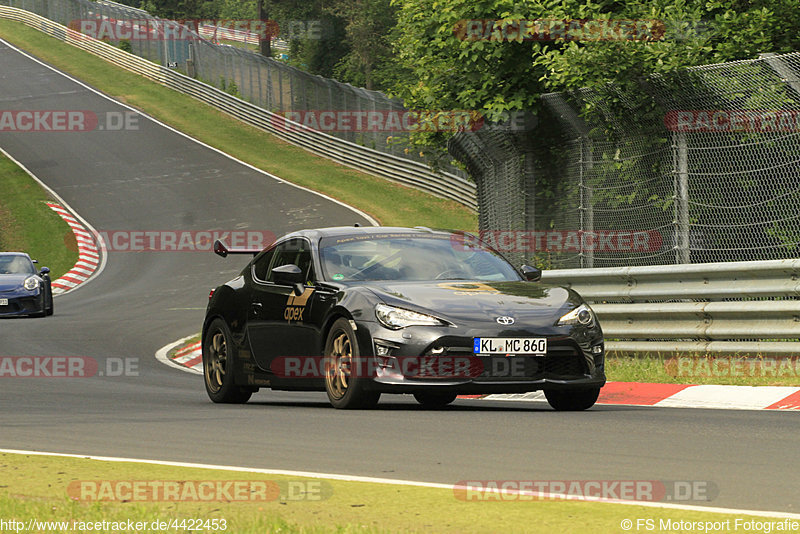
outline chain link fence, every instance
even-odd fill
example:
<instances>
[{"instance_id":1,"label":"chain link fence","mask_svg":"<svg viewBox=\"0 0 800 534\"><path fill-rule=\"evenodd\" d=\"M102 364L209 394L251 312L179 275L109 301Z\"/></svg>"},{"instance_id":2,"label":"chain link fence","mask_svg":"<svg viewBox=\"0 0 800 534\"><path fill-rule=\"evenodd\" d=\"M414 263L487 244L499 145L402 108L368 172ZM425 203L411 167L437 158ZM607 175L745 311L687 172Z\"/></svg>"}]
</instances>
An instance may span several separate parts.
<instances>
[{"instance_id":1,"label":"chain link fence","mask_svg":"<svg viewBox=\"0 0 800 534\"><path fill-rule=\"evenodd\" d=\"M139 9L112 2L94 2L87 0L0 0L0 4L29 11L79 31L81 21L97 21L98 34L106 41L156 63L200 80L271 112L278 113L313 111L317 114L329 111L346 111L356 115L367 112L400 113L406 111L401 101L390 98L378 91L372 91L307 73L282 62L242 48L214 43L203 38L190 28L173 21L156 18ZM416 162L427 162L418 150L410 149L406 142L409 132L401 129L383 130L379 128L336 128L322 130L331 135L379 151ZM123 26L151 32L152 38L121 39L123 33L114 30ZM444 162L438 170L461 178L467 177L462 170Z\"/></svg>"},{"instance_id":2,"label":"chain link fence","mask_svg":"<svg viewBox=\"0 0 800 534\"><path fill-rule=\"evenodd\" d=\"M543 95L537 128L532 132L467 132L457 134L449 143L450 154L466 164L478 187L481 231L528 232L524 239L509 237L504 251L515 260L533 262L548 268L572 268L767 260L797 257L800 240L800 53L686 69L672 76L655 76L641 83L637 91L624 93L613 87L602 93L590 90Z\"/></svg>"}]
</instances>

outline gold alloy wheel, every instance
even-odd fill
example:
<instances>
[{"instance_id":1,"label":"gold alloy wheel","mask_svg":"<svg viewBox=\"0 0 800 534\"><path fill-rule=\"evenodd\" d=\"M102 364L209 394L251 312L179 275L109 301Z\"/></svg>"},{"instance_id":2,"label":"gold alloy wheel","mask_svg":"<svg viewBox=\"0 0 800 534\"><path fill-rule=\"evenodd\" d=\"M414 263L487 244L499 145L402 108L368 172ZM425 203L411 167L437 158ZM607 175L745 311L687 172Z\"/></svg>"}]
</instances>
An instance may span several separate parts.
<instances>
[{"instance_id":1,"label":"gold alloy wheel","mask_svg":"<svg viewBox=\"0 0 800 534\"><path fill-rule=\"evenodd\" d=\"M223 332L217 331L212 338L210 348L210 355L209 360L204 367L206 381L211 391L215 393L219 391L222 387L226 371L227 359L227 343Z\"/></svg>"},{"instance_id":2,"label":"gold alloy wheel","mask_svg":"<svg viewBox=\"0 0 800 534\"><path fill-rule=\"evenodd\" d=\"M341 399L347 393L352 377L352 346L351 341L347 333L340 330L336 335L333 341L331 354L326 355L325 364L325 377L328 390L335 399Z\"/></svg>"}]
</instances>

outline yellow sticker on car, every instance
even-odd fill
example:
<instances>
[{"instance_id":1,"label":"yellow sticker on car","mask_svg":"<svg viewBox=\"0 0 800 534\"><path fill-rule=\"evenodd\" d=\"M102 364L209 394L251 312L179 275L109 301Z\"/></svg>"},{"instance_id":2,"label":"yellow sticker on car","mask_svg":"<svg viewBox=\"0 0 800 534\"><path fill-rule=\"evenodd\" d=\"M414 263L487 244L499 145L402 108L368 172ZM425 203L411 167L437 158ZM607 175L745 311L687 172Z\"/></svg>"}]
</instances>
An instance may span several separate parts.
<instances>
[{"instance_id":1,"label":"yellow sticker on car","mask_svg":"<svg viewBox=\"0 0 800 534\"><path fill-rule=\"evenodd\" d=\"M301 295L297 296L293 293L289 295L284 313L284 319L290 322L301 322L305 320L303 316L308 300L315 290L314 288L307 287Z\"/></svg>"}]
</instances>

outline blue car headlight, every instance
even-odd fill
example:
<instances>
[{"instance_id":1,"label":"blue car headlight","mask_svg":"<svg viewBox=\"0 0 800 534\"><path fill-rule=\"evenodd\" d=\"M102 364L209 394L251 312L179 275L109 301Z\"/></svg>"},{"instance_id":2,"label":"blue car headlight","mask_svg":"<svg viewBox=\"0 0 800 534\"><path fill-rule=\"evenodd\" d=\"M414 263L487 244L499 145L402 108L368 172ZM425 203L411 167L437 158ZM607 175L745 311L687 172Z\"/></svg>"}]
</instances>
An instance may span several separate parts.
<instances>
[{"instance_id":1,"label":"blue car headlight","mask_svg":"<svg viewBox=\"0 0 800 534\"><path fill-rule=\"evenodd\" d=\"M38 289L39 285L39 281L37 277L31 276L24 281L23 286L26 289L32 291Z\"/></svg>"}]
</instances>

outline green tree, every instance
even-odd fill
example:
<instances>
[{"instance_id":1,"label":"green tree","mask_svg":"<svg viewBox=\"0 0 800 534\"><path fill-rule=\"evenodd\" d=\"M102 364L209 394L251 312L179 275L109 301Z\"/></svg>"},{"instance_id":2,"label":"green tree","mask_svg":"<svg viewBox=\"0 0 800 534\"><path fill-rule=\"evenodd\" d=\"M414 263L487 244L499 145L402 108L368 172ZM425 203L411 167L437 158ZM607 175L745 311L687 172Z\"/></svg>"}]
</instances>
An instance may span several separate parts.
<instances>
[{"instance_id":1,"label":"green tree","mask_svg":"<svg viewBox=\"0 0 800 534\"><path fill-rule=\"evenodd\" d=\"M587 87L603 90L613 83L617 88L614 94L624 94L628 88L640 85L646 76L657 73L673 73L688 66L751 58L762 52L789 52L800 48L800 11L795 0L710 0L702 3L689 0L633 0L622 2L603 0L392 0L398 11L398 37L396 47L401 63L412 72L411 78L397 85L394 90L410 107L422 109L474 109L493 119L510 110L536 110L539 94ZM523 34L510 39L502 33L503 24L536 20L581 19L651 20L648 32L625 39L558 39L532 38ZM413 136L416 142L425 145L441 145L441 135L423 133ZM471 33L467 21L480 21L481 34Z\"/></svg>"},{"instance_id":2,"label":"green tree","mask_svg":"<svg viewBox=\"0 0 800 534\"><path fill-rule=\"evenodd\" d=\"M327 11L344 21L345 35L349 50L335 66L335 75L343 81L370 89L383 88L392 77L391 71L396 67L392 54L390 36L397 22L395 9L391 4L391 0L336 0Z\"/></svg>"},{"instance_id":3,"label":"green tree","mask_svg":"<svg viewBox=\"0 0 800 534\"><path fill-rule=\"evenodd\" d=\"M252 20L256 18L256 0L215 0L218 7L217 11L220 19L248 20Z\"/></svg>"},{"instance_id":4,"label":"green tree","mask_svg":"<svg viewBox=\"0 0 800 534\"><path fill-rule=\"evenodd\" d=\"M334 77L334 67L348 51L343 21L329 11L331 0L270 0L270 17L280 25L281 37L289 40L290 52L290 64L311 73L326 77ZM302 31L304 27L309 30L305 35ZM294 29L300 29L298 36Z\"/></svg>"},{"instance_id":5,"label":"green tree","mask_svg":"<svg viewBox=\"0 0 800 534\"><path fill-rule=\"evenodd\" d=\"M163 18L176 20L187 19L203 19L218 18L219 6L218 0L147 0L142 4L142 8L154 15Z\"/></svg>"},{"instance_id":6,"label":"green tree","mask_svg":"<svg viewBox=\"0 0 800 534\"><path fill-rule=\"evenodd\" d=\"M530 0L452 0L431 2L427 0L393 0L398 9L398 36L395 47L399 62L410 72L410 76L396 85L392 92L404 100L407 107L420 110L476 110L493 120L509 110L532 109L544 86L541 80L545 73L544 68L535 64L533 59L542 52L543 44L535 41L507 42L471 40L464 37L465 21L488 19L508 19L543 18L548 12L547 7L538 2ZM421 146L442 147L449 132L422 131L412 135L412 141Z\"/></svg>"}]
</instances>

